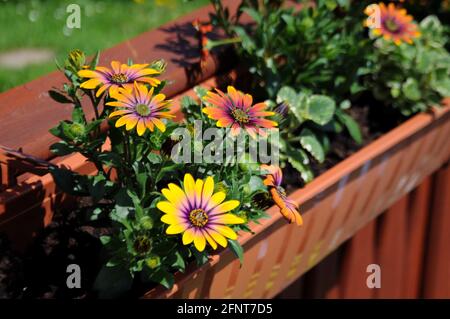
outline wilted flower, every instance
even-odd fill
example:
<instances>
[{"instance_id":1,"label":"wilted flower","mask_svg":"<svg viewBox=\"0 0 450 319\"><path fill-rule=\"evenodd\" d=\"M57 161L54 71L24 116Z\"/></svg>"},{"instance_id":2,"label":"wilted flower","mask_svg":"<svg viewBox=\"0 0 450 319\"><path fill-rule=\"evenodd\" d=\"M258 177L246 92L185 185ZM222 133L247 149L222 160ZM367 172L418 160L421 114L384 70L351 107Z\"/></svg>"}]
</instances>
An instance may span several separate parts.
<instances>
[{"instance_id":1,"label":"wilted flower","mask_svg":"<svg viewBox=\"0 0 450 319\"><path fill-rule=\"evenodd\" d=\"M261 169L268 171L264 184L269 187L269 191L276 205L280 208L280 212L289 223L295 222L298 225L302 225L303 221L301 216L298 211L298 207L292 200L288 199L284 189L281 186L283 176L282 175L282 171L280 167L271 165L262 165Z\"/></svg>"}]
</instances>

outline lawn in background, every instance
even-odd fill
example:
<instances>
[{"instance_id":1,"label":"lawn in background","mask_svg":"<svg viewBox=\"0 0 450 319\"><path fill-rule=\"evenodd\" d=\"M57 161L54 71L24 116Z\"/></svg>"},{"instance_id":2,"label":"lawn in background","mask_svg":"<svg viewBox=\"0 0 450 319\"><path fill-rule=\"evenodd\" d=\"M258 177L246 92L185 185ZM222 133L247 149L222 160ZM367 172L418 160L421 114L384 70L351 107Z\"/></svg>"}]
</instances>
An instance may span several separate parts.
<instances>
[{"instance_id":1,"label":"lawn in background","mask_svg":"<svg viewBox=\"0 0 450 319\"><path fill-rule=\"evenodd\" d=\"M0 0L0 54L22 48L36 48L52 50L59 61L63 60L69 51L75 48L81 49L89 54L93 54L98 50L106 49L118 43L178 17L203 5L207 4L207 0L109 0L31 0L27 1L11 0ZM8 69L0 66L0 92L30 81L56 69L54 61L50 61L45 63L30 65L22 69ZM80 5L81 9L81 29L67 29L66 20L69 15L66 11L67 6L72 3Z\"/></svg>"}]
</instances>

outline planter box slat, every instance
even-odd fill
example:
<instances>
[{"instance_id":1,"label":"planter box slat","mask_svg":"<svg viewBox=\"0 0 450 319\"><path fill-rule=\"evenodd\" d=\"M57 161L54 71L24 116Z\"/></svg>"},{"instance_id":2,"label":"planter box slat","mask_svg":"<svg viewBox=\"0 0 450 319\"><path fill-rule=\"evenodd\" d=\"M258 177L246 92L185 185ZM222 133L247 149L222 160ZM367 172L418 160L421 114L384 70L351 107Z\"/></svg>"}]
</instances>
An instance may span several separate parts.
<instances>
[{"instance_id":1,"label":"planter box slat","mask_svg":"<svg viewBox=\"0 0 450 319\"><path fill-rule=\"evenodd\" d=\"M430 229L427 246L427 252L425 260L425 271L423 292L424 298L450 298L450 250L448 246L450 242L450 184L450 165L446 165L437 175L434 181L432 199L432 204L430 225Z\"/></svg>"},{"instance_id":2,"label":"planter box slat","mask_svg":"<svg viewBox=\"0 0 450 319\"><path fill-rule=\"evenodd\" d=\"M426 235L428 224L428 219L430 207L429 206L431 191L431 177L427 177L418 188L413 191L409 205L408 242L408 254L406 264L409 266L404 269L405 273L405 283L403 296L407 298L420 298L421 281L423 269L425 253Z\"/></svg>"}]
</instances>

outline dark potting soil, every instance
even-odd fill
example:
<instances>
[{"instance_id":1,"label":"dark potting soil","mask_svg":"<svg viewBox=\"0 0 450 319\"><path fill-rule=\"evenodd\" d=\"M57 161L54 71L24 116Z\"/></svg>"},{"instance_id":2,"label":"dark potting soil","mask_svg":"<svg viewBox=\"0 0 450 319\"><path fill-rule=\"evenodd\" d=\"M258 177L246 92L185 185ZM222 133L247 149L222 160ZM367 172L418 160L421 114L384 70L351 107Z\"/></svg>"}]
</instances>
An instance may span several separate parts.
<instances>
[{"instance_id":1,"label":"dark potting soil","mask_svg":"<svg viewBox=\"0 0 450 319\"><path fill-rule=\"evenodd\" d=\"M111 234L111 228L97 221L89 221L86 215L89 210L89 205L85 203L80 203L80 208L72 212L60 212L56 214L53 221L35 240L31 247L24 254L19 254L11 249L6 238L0 236L0 298L45 298L95 298L96 294L92 290L93 284L101 267L102 259L102 245L99 239L102 235ZM316 177L398 125L406 119L400 117L390 108L378 105L360 104L363 106L354 106L348 112L359 124L362 130L363 142L360 146L352 140L350 136L342 134L331 137L330 153L324 163L313 162L312 167ZM68 289L66 282L68 275L67 266L71 264L76 264L80 266L82 272L81 279L81 289ZM288 193L303 186L298 172L288 165L283 172ZM136 283L134 291L126 297L137 297L148 288Z\"/></svg>"}]
</instances>

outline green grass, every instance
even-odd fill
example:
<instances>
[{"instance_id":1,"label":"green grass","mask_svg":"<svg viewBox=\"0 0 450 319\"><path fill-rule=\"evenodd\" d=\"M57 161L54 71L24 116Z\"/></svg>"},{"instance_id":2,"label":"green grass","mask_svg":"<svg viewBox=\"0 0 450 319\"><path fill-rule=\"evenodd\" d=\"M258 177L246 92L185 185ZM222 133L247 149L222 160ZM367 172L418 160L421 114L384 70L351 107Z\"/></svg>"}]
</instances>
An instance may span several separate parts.
<instances>
[{"instance_id":1,"label":"green grass","mask_svg":"<svg viewBox=\"0 0 450 319\"><path fill-rule=\"evenodd\" d=\"M58 60L62 61L70 50L75 48L83 50L88 54L93 54L98 50L105 49L178 17L203 5L207 4L208 0L195 0L191 1L175 0L141 0L136 3L131 0L76 0L31 0L27 1L7 0L0 0L0 53L22 48L44 48L53 50ZM13 87L27 82L56 69L54 61L46 63L30 65L22 69L11 70L0 67L0 93ZM81 29L65 30L66 20L69 15L66 11L66 6L71 3L79 4L81 8Z\"/></svg>"}]
</instances>

